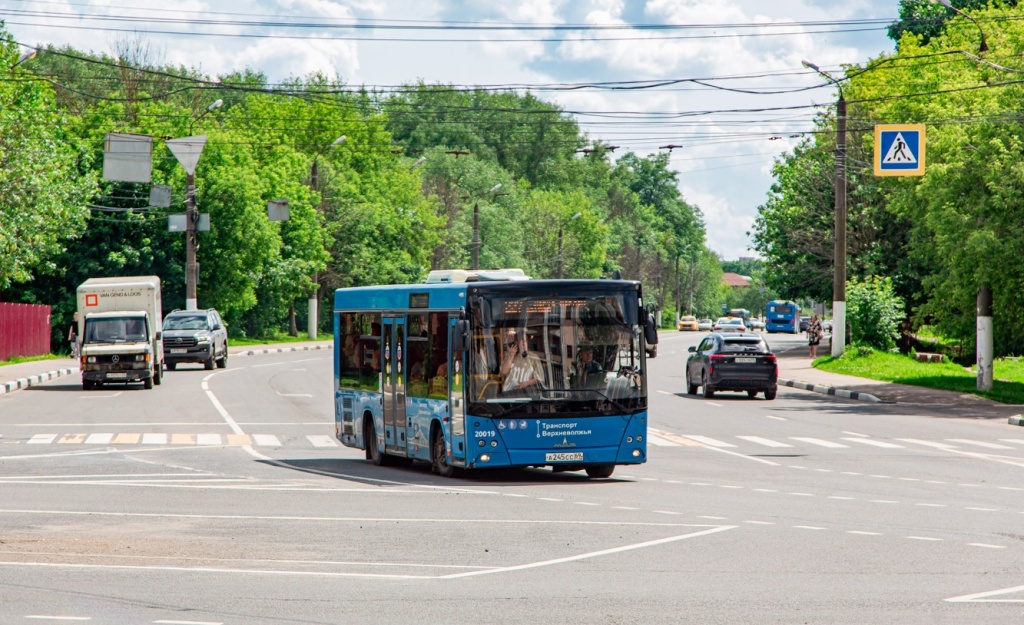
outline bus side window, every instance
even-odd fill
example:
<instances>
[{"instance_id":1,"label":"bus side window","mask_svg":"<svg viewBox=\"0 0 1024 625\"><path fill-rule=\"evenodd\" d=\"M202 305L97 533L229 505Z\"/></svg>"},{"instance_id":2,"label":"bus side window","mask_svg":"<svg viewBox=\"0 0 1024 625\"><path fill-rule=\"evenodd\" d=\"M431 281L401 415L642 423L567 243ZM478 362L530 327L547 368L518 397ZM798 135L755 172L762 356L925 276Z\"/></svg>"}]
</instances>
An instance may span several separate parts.
<instances>
[{"instance_id":1,"label":"bus side window","mask_svg":"<svg viewBox=\"0 0 1024 625\"><path fill-rule=\"evenodd\" d=\"M425 365L425 374L431 376L428 388L428 397L440 399L448 399L448 346L449 330L447 313L430 313L428 323L428 354Z\"/></svg>"}]
</instances>

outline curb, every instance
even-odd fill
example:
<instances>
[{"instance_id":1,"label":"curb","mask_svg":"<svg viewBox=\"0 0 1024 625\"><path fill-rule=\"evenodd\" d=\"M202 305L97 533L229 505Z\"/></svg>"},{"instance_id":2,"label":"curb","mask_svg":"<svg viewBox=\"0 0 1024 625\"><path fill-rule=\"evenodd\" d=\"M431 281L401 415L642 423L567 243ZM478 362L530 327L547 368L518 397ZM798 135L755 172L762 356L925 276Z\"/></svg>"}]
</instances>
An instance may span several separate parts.
<instances>
[{"instance_id":1,"label":"curb","mask_svg":"<svg viewBox=\"0 0 1024 625\"><path fill-rule=\"evenodd\" d=\"M872 402L877 403L884 403L881 399L871 394L862 392L852 391L826 386L818 385L786 379L778 379L778 384L784 386L805 390L828 395L855 400Z\"/></svg>"},{"instance_id":2,"label":"curb","mask_svg":"<svg viewBox=\"0 0 1024 625\"><path fill-rule=\"evenodd\" d=\"M79 368L67 368L56 370L11 381L0 384L0 395L24 389L37 384L68 375L71 375L79 372Z\"/></svg>"},{"instance_id":3,"label":"curb","mask_svg":"<svg viewBox=\"0 0 1024 625\"><path fill-rule=\"evenodd\" d=\"M289 347L258 350L251 350L229 353L230 356L246 356L279 353L302 351L310 351L328 349L334 348L332 344L321 345L294 347Z\"/></svg>"},{"instance_id":4,"label":"curb","mask_svg":"<svg viewBox=\"0 0 1024 625\"><path fill-rule=\"evenodd\" d=\"M1008 422L1011 425L1024 426L1024 416L1020 415L1017 415L1009 417Z\"/></svg>"}]
</instances>

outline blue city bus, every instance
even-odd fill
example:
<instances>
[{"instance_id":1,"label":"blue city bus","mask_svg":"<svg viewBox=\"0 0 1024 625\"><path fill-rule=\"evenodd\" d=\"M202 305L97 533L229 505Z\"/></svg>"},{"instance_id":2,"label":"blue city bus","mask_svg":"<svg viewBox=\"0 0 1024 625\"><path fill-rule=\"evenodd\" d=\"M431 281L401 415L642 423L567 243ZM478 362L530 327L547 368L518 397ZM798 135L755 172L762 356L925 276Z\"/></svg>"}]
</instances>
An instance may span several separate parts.
<instances>
[{"instance_id":1,"label":"blue city bus","mask_svg":"<svg viewBox=\"0 0 1024 625\"><path fill-rule=\"evenodd\" d=\"M799 333L799 320L801 309L799 305L791 301L772 301L767 304L765 320L765 330L770 333L778 332L789 333Z\"/></svg>"},{"instance_id":2,"label":"blue city bus","mask_svg":"<svg viewBox=\"0 0 1024 625\"><path fill-rule=\"evenodd\" d=\"M468 281L347 288L334 292L334 382L336 438L344 445L366 450L366 458L378 465L409 465L415 460L430 462L434 471L447 478L462 470L504 467L550 467L555 471L585 471L592 478L610 477L616 465L644 463L647 458L647 394L645 345L658 342L653 317L644 309L640 283L620 280L544 280L510 279L503 274L463 272Z\"/></svg>"}]
</instances>

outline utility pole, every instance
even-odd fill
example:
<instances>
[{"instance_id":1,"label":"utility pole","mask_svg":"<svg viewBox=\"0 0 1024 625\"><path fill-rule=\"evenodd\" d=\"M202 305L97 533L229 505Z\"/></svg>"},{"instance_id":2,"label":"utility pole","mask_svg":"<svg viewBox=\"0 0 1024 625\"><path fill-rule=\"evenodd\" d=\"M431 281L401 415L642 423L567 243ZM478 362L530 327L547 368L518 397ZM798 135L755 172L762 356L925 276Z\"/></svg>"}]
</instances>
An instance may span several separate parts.
<instances>
[{"instance_id":1,"label":"utility pole","mask_svg":"<svg viewBox=\"0 0 1024 625\"><path fill-rule=\"evenodd\" d=\"M993 315L991 286L983 283L978 290L977 301L976 337L977 379L977 391L991 391L994 385L993 378L994 345L993 332Z\"/></svg>"},{"instance_id":2,"label":"utility pole","mask_svg":"<svg viewBox=\"0 0 1024 625\"><path fill-rule=\"evenodd\" d=\"M318 319L319 285L317 279L317 274L312 275L313 286L308 298L307 337L312 340L316 339L318 335ZM326 152L346 141L346 135L341 135L326 148L317 153L314 158L311 168L310 186L312 191L316 193L318 186L318 158ZM294 319L294 312L292 312L292 319ZM291 310L294 311L294 303Z\"/></svg>"},{"instance_id":3,"label":"utility pole","mask_svg":"<svg viewBox=\"0 0 1024 625\"><path fill-rule=\"evenodd\" d=\"M583 213L577 212L571 218L560 224L558 232L557 276L558 280L563 278L563 231L564 225L581 217Z\"/></svg>"},{"instance_id":4,"label":"utility pole","mask_svg":"<svg viewBox=\"0 0 1024 625\"><path fill-rule=\"evenodd\" d=\"M472 255L473 265L473 270L479 270L479 252L481 244L479 233L479 215L478 200L474 202L473 219L473 238L472 243L473 251Z\"/></svg>"}]
</instances>

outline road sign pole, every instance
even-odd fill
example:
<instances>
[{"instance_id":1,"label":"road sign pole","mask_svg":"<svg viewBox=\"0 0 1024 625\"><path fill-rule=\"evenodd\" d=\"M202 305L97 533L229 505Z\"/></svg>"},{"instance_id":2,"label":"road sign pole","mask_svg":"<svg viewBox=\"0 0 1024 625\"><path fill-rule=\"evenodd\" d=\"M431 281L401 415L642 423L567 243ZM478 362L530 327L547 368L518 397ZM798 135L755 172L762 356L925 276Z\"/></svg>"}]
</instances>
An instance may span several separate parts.
<instances>
[{"instance_id":1,"label":"road sign pole","mask_svg":"<svg viewBox=\"0 0 1024 625\"><path fill-rule=\"evenodd\" d=\"M195 202L195 194L194 173L188 173L186 177L186 269L186 310L197 310L196 231L196 224L197 218Z\"/></svg>"}]
</instances>

